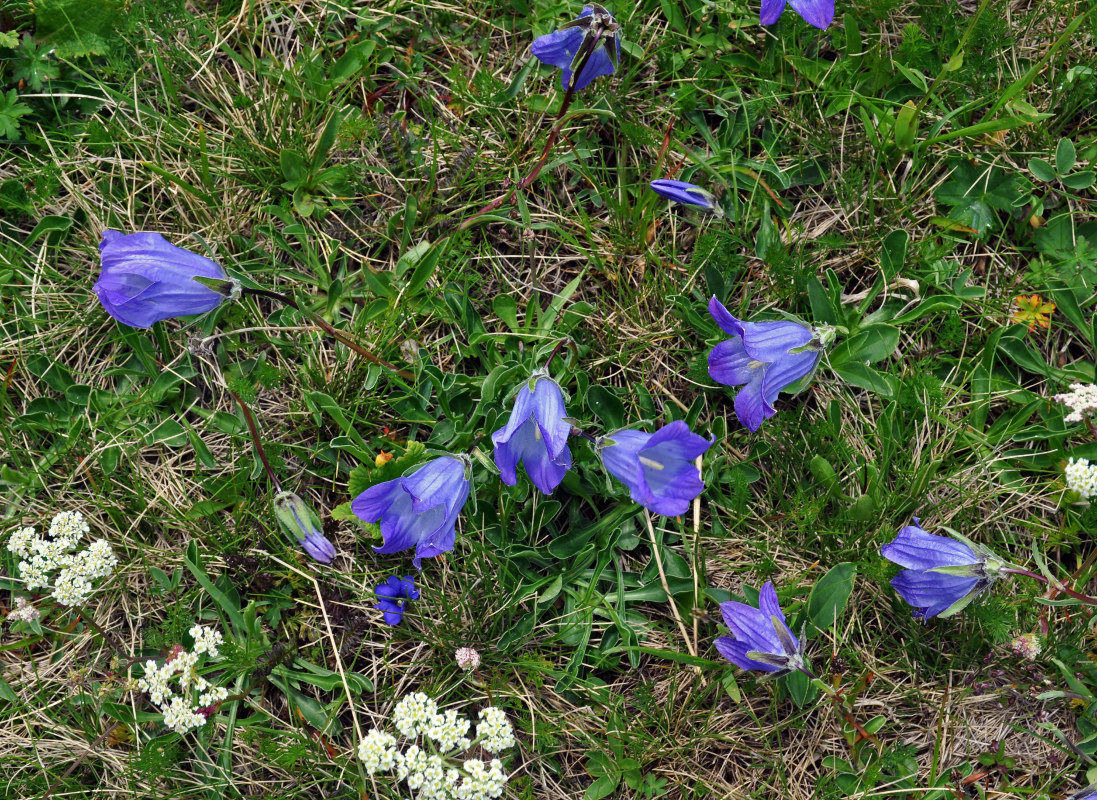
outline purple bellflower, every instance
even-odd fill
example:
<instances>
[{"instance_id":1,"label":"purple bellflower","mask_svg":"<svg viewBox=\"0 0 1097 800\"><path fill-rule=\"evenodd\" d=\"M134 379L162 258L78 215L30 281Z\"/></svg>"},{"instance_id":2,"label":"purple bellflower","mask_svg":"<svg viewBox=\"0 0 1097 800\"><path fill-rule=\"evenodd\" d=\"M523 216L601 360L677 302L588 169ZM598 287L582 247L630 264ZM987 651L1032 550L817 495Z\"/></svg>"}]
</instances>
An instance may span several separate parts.
<instances>
[{"instance_id":1,"label":"purple bellflower","mask_svg":"<svg viewBox=\"0 0 1097 800\"><path fill-rule=\"evenodd\" d=\"M674 202L697 207L716 214L722 217L723 211L717 204L715 196L698 186L687 182L667 179L659 179L650 182L650 188L660 195Z\"/></svg>"},{"instance_id":2,"label":"purple bellflower","mask_svg":"<svg viewBox=\"0 0 1097 800\"><path fill-rule=\"evenodd\" d=\"M390 576L375 588L375 594L380 600L374 607L383 612L383 619L386 624L393 626L398 625L402 620L405 606L407 601L420 599L420 592L415 588L414 577L408 575L401 578Z\"/></svg>"},{"instance_id":3,"label":"purple bellflower","mask_svg":"<svg viewBox=\"0 0 1097 800\"><path fill-rule=\"evenodd\" d=\"M296 494L288 491L281 491L275 496L273 503L277 519L285 531L290 534L312 559L329 566L333 561L336 554L335 546L323 535L319 519L309 506Z\"/></svg>"},{"instance_id":4,"label":"purple bellflower","mask_svg":"<svg viewBox=\"0 0 1097 800\"><path fill-rule=\"evenodd\" d=\"M511 415L506 425L492 434L495 462L501 473L502 482L513 487L517 482L516 466L521 461L535 486L544 494L550 494L560 484L571 465L571 453L567 443L572 425L567 421L563 394L558 384L550 378L544 370L537 370L522 386L517 393Z\"/></svg>"},{"instance_id":5,"label":"purple bellflower","mask_svg":"<svg viewBox=\"0 0 1097 800\"><path fill-rule=\"evenodd\" d=\"M743 669L771 673L771 677L780 677L805 667L803 633L799 639L792 633L779 606L777 595L771 582L766 582L759 591L759 608L731 600L720 604L723 620L732 635L717 637L715 647L722 656Z\"/></svg>"},{"instance_id":6,"label":"purple bellflower","mask_svg":"<svg viewBox=\"0 0 1097 800\"><path fill-rule=\"evenodd\" d=\"M1097 784L1093 784L1071 795L1065 800L1097 800Z\"/></svg>"},{"instance_id":7,"label":"purple bellflower","mask_svg":"<svg viewBox=\"0 0 1097 800\"><path fill-rule=\"evenodd\" d=\"M362 520L372 523L379 522L384 540L383 545L374 548L377 553L393 553L415 547L413 563L417 569L421 568L421 559L438 555L454 549L456 521L469 495L471 463L466 455L439 457L420 466L412 474L371 486L352 501L352 510Z\"/></svg>"},{"instance_id":8,"label":"purple bellflower","mask_svg":"<svg viewBox=\"0 0 1097 800\"><path fill-rule=\"evenodd\" d=\"M538 37L531 45L531 53L543 63L562 69L561 81L564 91L568 89L573 69L577 68L587 52L591 53L575 83L575 90L583 89L596 77L613 73L620 59L620 45L619 26L604 7L594 4L583 6L579 17L555 32Z\"/></svg>"},{"instance_id":9,"label":"purple bellflower","mask_svg":"<svg viewBox=\"0 0 1097 800\"><path fill-rule=\"evenodd\" d=\"M930 534L921 528L919 518L914 518L914 524L902 528L892 542L881 547L881 555L904 568L889 582L903 599L915 609L914 615L924 620L937 616L948 617L958 613L1002 576L1011 567L988 550L950 531L956 538Z\"/></svg>"},{"instance_id":10,"label":"purple bellflower","mask_svg":"<svg viewBox=\"0 0 1097 800\"><path fill-rule=\"evenodd\" d=\"M651 511L666 516L676 516L686 513L691 502L703 491L705 485L695 462L714 442L691 432L685 422L678 419L653 434L634 430L622 430L600 438L595 446L607 471L629 488L632 499Z\"/></svg>"},{"instance_id":11,"label":"purple bellflower","mask_svg":"<svg viewBox=\"0 0 1097 800\"><path fill-rule=\"evenodd\" d=\"M830 24L833 19L835 11L834 0L788 0L794 11L812 26L825 30ZM770 25L775 23L781 15L786 5L786 0L762 0L760 15L760 24L765 25Z\"/></svg>"},{"instance_id":12,"label":"purple bellflower","mask_svg":"<svg viewBox=\"0 0 1097 800\"><path fill-rule=\"evenodd\" d=\"M101 273L93 288L104 309L117 321L135 328L147 328L159 320L208 312L227 300L237 299L241 290L239 282L229 278L223 269L214 261L171 244L158 233L144 232L127 234L107 229L100 244ZM216 290L194 279L209 279L222 284Z\"/></svg>"},{"instance_id":13,"label":"purple bellflower","mask_svg":"<svg viewBox=\"0 0 1097 800\"><path fill-rule=\"evenodd\" d=\"M717 383L743 387L735 396L734 407L739 421L751 431L757 431L763 421L776 413L773 404L781 391L814 370L819 360L822 333L792 321L743 322L733 317L714 296L709 303L709 312L722 330L734 337L717 345L708 355L709 374Z\"/></svg>"}]
</instances>

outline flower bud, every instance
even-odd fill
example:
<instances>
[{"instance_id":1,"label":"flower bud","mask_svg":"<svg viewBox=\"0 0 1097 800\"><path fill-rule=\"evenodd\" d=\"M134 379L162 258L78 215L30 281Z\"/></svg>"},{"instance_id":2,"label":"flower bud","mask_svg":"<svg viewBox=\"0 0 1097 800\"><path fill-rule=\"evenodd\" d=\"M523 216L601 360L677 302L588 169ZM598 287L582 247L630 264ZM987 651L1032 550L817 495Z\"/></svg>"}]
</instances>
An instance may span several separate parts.
<instances>
[{"instance_id":1,"label":"flower bud","mask_svg":"<svg viewBox=\"0 0 1097 800\"><path fill-rule=\"evenodd\" d=\"M273 502L276 515L280 524L287 533L292 536L312 559L330 566L336 554L335 548L322 533L319 518L299 496L289 491L282 491L275 497Z\"/></svg>"}]
</instances>

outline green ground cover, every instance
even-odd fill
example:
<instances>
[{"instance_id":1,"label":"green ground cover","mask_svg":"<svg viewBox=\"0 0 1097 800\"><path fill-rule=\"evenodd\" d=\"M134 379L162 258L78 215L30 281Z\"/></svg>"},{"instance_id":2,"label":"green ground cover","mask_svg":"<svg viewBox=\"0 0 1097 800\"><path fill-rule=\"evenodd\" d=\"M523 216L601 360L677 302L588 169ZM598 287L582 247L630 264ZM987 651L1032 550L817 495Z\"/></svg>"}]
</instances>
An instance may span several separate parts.
<instances>
[{"instance_id":1,"label":"green ground cover","mask_svg":"<svg viewBox=\"0 0 1097 800\"><path fill-rule=\"evenodd\" d=\"M17 551L0 549L0 608L42 616L0 626L0 783L4 797L407 798L407 784L365 769L358 743L414 691L472 718L487 705L504 709L517 741L503 756L509 798L1062 798L1097 780L1097 663L1091 610L1065 590L1097 595L1096 512L1064 468L1097 457L1097 429L1053 397L1097 378L1097 110L1097 10L1087 1L841 3L825 32L787 9L775 25L759 26L757 2L654 0L609 8L621 28L620 64L564 101L559 71L530 56L530 43L577 17L581 2L41 0L0 3L0 460L5 545L26 525L44 533L57 512L78 511L119 560L82 603L65 607L29 583ZM572 469L547 497L520 470L513 488L492 468L492 434L506 424L517 388L549 360L575 427L592 438L627 426L652 431L680 420L714 443L700 460L705 489L680 516L652 514L606 473L590 441L571 437ZM94 294L103 231L153 231L222 265L246 294L204 316L134 328L111 319ZM706 357L727 336L708 313L714 295L740 320L798 320L840 332L814 372L753 433L736 418L733 389L711 379ZM349 504L359 493L425 461L428 453L470 454L472 498L458 520L454 549L414 567L411 551L379 555L381 528L357 519ZM957 615L920 621L889 583L898 569L879 553L914 516L933 534L946 526L1042 579L1005 578ZM770 580L818 680L797 673L766 682L720 657L721 602L753 603ZM192 731L173 731L150 696L149 667L199 647L195 624L223 632L219 656L204 655L202 674L227 696ZM280 487L301 496L338 552L330 566L314 562L280 526L273 501ZM419 590L396 627L383 622L374 587L409 574ZM659 178L689 181L714 193L720 214L669 202L648 187ZM475 647L481 664L466 671L454 656ZM244 408L253 418L268 466L255 448ZM296 308L248 289L291 295Z\"/></svg>"}]
</instances>

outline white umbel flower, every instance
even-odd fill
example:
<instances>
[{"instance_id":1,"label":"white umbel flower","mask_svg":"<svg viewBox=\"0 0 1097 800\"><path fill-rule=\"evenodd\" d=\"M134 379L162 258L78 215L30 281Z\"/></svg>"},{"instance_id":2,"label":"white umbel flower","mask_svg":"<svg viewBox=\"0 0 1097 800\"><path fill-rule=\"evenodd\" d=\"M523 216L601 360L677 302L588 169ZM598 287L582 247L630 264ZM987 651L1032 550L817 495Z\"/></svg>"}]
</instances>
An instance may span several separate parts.
<instances>
[{"instance_id":1,"label":"white umbel flower","mask_svg":"<svg viewBox=\"0 0 1097 800\"><path fill-rule=\"evenodd\" d=\"M514 746L515 740L512 727L503 710L492 706L481 710L479 714L480 722L477 727L477 736L482 747L489 752L495 754Z\"/></svg>"},{"instance_id":2,"label":"white umbel flower","mask_svg":"<svg viewBox=\"0 0 1097 800\"><path fill-rule=\"evenodd\" d=\"M1091 465L1087 459L1080 459L1070 458L1064 472L1067 488L1078 493L1083 500L1097 495L1097 465Z\"/></svg>"},{"instance_id":3,"label":"white umbel flower","mask_svg":"<svg viewBox=\"0 0 1097 800\"><path fill-rule=\"evenodd\" d=\"M1055 395L1053 399L1067 406L1072 411L1064 419L1068 422L1081 422L1086 414L1097 411L1097 385L1075 383L1070 385L1070 392L1062 394Z\"/></svg>"},{"instance_id":4,"label":"white umbel flower","mask_svg":"<svg viewBox=\"0 0 1097 800\"><path fill-rule=\"evenodd\" d=\"M405 697L398 703L393 712L393 721L398 731L406 737L413 738L420 733L425 733L438 712L437 705L434 700L424 693L416 692Z\"/></svg>"},{"instance_id":5,"label":"white umbel flower","mask_svg":"<svg viewBox=\"0 0 1097 800\"><path fill-rule=\"evenodd\" d=\"M360 743L358 749L358 757L363 763L367 772L372 775L381 772L386 772L390 770L397 764L399 755L394 737L373 727Z\"/></svg>"}]
</instances>

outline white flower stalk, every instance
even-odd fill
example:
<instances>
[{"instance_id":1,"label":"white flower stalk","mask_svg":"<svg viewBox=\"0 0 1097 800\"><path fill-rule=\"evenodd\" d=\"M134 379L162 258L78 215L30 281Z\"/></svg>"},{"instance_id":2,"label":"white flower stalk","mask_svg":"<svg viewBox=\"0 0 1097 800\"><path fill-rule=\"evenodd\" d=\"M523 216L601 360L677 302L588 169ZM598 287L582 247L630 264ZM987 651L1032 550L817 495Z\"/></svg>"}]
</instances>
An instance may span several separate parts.
<instances>
[{"instance_id":1,"label":"white flower stalk","mask_svg":"<svg viewBox=\"0 0 1097 800\"><path fill-rule=\"evenodd\" d=\"M500 797L507 782L507 776L498 757L488 762L470 757L470 749L478 745L485 751L495 754L516 745L512 727L501 709L490 707L480 711L476 740L468 739L471 721L454 710L438 711L437 703L424 693L414 693L403 698L393 710L392 721L404 741L376 728L370 730L358 746L358 755L370 775L392 771L396 780L405 782L413 800L487 800Z\"/></svg>"},{"instance_id":2,"label":"white flower stalk","mask_svg":"<svg viewBox=\"0 0 1097 800\"><path fill-rule=\"evenodd\" d=\"M218 646L223 643L223 635L215 629L196 625L188 632L196 643L193 652L178 647L161 666L154 660L145 661L144 676L135 682L135 688L148 693L150 701L164 713L164 725L182 734L203 725L209 714L209 710L229 697L225 687L214 686L198 673L202 657L218 658Z\"/></svg>"},{"instance_id":3,"label":"white flower stalk","mask_svg":"<svg viewBox=\"0 0 1097 800\"><path fill-rule=\"evenodd\" d=\"M23 559L18 562L18 570L27 590L52 587L52 595L61 605L72 606L84 604L94 589L93 581L109 577L119 562L106 540L97 539L84 550L74 553L82 537L91 531L81 512L59 512L52 520L48 530L48 538L37 535L33 528L27 527L15 531L9 538L7 549Z\"/></svg>"}]
</instances>

